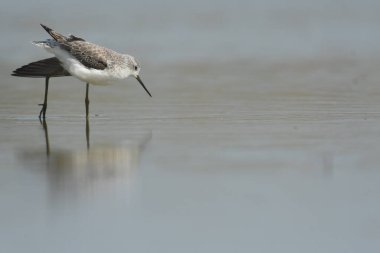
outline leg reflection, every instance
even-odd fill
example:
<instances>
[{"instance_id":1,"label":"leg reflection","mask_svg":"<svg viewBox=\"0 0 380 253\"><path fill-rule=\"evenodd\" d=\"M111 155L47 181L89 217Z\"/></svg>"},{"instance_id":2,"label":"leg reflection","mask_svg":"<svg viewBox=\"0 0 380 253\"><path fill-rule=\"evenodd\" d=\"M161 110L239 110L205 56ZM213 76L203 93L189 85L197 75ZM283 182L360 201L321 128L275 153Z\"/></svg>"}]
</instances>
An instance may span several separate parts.
<instances>
[{"instance_id":1,"label":"leg reflection","mask_svg":"<svg viewBox=\"0 0 380 253\"><path fill-rule=\"evenodd\" d=\"M45 118L43 118L42 121L40 119L41 124L43 127L45 136L46 148L46 154L49 158L50 152L50 145L49 141L48 128L47 123Z\"/></svg>"},{"instance_id":2,"label":"leg reflection","mask_svg":"<svg viewBox=\"0 0 380 253\"><path fill-rule=\"evenodd\" d=\"M90 117L89 116L89 95L88 97L89 89L89 83L86 83L86 95L85 99L86 113L86 118Z\"/></svg>"},{"instance_id":3,"label":"leg reflection","mask_svg":"<svg viewBox=\"0 0 380 253\"><path fill-rule=\"evenodd\" d=\"M122 189L124 195L124 190L128 188L133 188L136 175L136 171L139 167L141 156L152 137L151 132L139 130L130 133L121 129L117 134L117 139L110 140L107 135L100 134L95 136L96 141L92 143L90 148L90 120L86 119L85 133L87 150L83 144L83 125L78 124L72 125L70 129L63 128L67 130L62 137L61 132L58 138L53 134L57 131L63 131L60 123L58 128L58 121L53 122L53 133L51 127L50 132L54 137L52 141L56 140L50 149L50 144L47 120L41 119L41 127L44 131L45 143L41 139L39 145L33 145L27 150L22 152L21 157L25 164L25 168L32 168L32 171L36 171L38 176L46 176L46 184L48 196L48 203L60 210L68 204L83 204L83 198L92 198L95 192L103 191L107 192L111 189L119 190ZM46 143L46 149L40 145ZM72 131L78 129L82 128L82 131Z\"/></svg>"}]
</instances>

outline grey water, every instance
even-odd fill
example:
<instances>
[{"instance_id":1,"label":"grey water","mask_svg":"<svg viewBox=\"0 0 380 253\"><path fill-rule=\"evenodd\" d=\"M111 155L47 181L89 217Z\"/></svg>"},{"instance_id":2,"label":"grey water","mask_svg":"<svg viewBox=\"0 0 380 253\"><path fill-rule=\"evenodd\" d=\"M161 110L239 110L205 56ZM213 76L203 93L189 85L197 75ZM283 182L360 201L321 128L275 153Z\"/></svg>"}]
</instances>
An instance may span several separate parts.
<instances>
[{"instance_id":1,"label":"grey water","mask_svg":"<svg viewBox=\"0 0 380 253\"><path fill-rule=\"evenodd\" d=\"M379 16L380 4L376 1L186 1L68 1L59 2L37 1L4 1L0 10L0 76L0 252L333 252L377 252L380 248L380 98L380 20ZM11 77L12 70L32 61L51 56L29 42L48 37L40 23L47 25L65 34L72 34L119 51L136 56L142 66L141 77L153 96L149 98L134 78L113 86L92 86L90 90L90 119L85 121L85 85L76 78L51 78L46 123L41 125L38 115L43 98L44 80Z\"/></svg>"}]
</instances>

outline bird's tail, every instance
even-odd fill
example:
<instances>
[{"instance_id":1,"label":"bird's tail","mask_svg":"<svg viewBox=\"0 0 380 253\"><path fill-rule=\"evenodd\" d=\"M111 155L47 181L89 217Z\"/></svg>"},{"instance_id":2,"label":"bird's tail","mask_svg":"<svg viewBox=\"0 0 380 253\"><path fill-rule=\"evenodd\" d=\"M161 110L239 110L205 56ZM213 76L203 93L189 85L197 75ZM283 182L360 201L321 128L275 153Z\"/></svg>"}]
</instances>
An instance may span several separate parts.
<instances>
[{"instance_id":1,"label":"bird's tail","mask_svg":"<svg viewBox=\"0 0 380 253\"><path fill-rule=\"evenodd\" d=\"M45 49L49 52L52 52L52 48L59 46L59 42L55 41L57 40L50 39L46 39L48 40L33 41L31 42L35 45L39 47L41 47Z\"/></svg>"}]
</instances>

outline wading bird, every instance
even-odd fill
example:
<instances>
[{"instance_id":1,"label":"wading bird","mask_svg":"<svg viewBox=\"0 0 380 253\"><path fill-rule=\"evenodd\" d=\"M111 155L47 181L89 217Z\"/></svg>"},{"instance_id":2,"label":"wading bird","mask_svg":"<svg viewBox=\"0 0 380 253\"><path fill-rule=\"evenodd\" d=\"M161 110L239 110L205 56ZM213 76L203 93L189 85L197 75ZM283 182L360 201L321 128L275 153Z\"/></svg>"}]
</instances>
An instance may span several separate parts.
<instances>
[{"instance_id":1,"label":"wading bird","mask_svg":"<svg viewBox=\"0 0 380 253\"><path fill-rule=\"evenodd\" d=\"M141 80L139 75L141 67L134 57L126 54L121 54L110 49L92 43L73 35L67 37L41 24L42 27L49 33L52 38L41 41L33 41L34 44L45 49L49 52L55 55L55 57L46 59L28 64L14 71L13 75L17 76L32 77L45 77L45 97L42 109L39 116L45 118L47 105L47 98L49 81L49 77L66 76L71 75L86 83L86 96L85 100L86 110L86 118L89 114L89 97L88 99L89 84L100 85L107 85L131 76L135 77L148 94L150 96L152 96Z\"/></svg>"}]
</instances>

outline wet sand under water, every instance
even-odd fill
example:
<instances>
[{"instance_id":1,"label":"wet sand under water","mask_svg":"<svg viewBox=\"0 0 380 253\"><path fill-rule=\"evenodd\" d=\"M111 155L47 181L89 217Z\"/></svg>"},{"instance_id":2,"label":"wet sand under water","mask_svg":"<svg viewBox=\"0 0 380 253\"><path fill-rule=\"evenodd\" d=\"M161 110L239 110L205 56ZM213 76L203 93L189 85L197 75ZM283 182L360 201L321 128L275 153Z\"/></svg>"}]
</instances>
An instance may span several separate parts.
<instances>
[{"instance_id":1,"label":"wet sand under water","mask_svg":"<svg viewBox=\"0 0 380 253\"><path fill-rule=\"evenodd\" d=\"M128 250L139 252L226 252L252 250L278 253L286 247L286 252L368 252L379 247L380 223L379 217L380 171L380 87L379 60L344 57L319 58L267 63L244 60L233 62L176 64L155 69L144 81L153 94L151 100L133 78L126 86L92 87L90 93L90 118L87 123L84 117L84 85L72 78L51 79L46 125L41 125L37 118L43 95L43 80L6 77L2 82L0 118L0 159L1 239L3 247L21 252L30 248L34 252L66 252L71 249L79 249L85 252L110 252Z\"/></svg>"}]
</instances>

